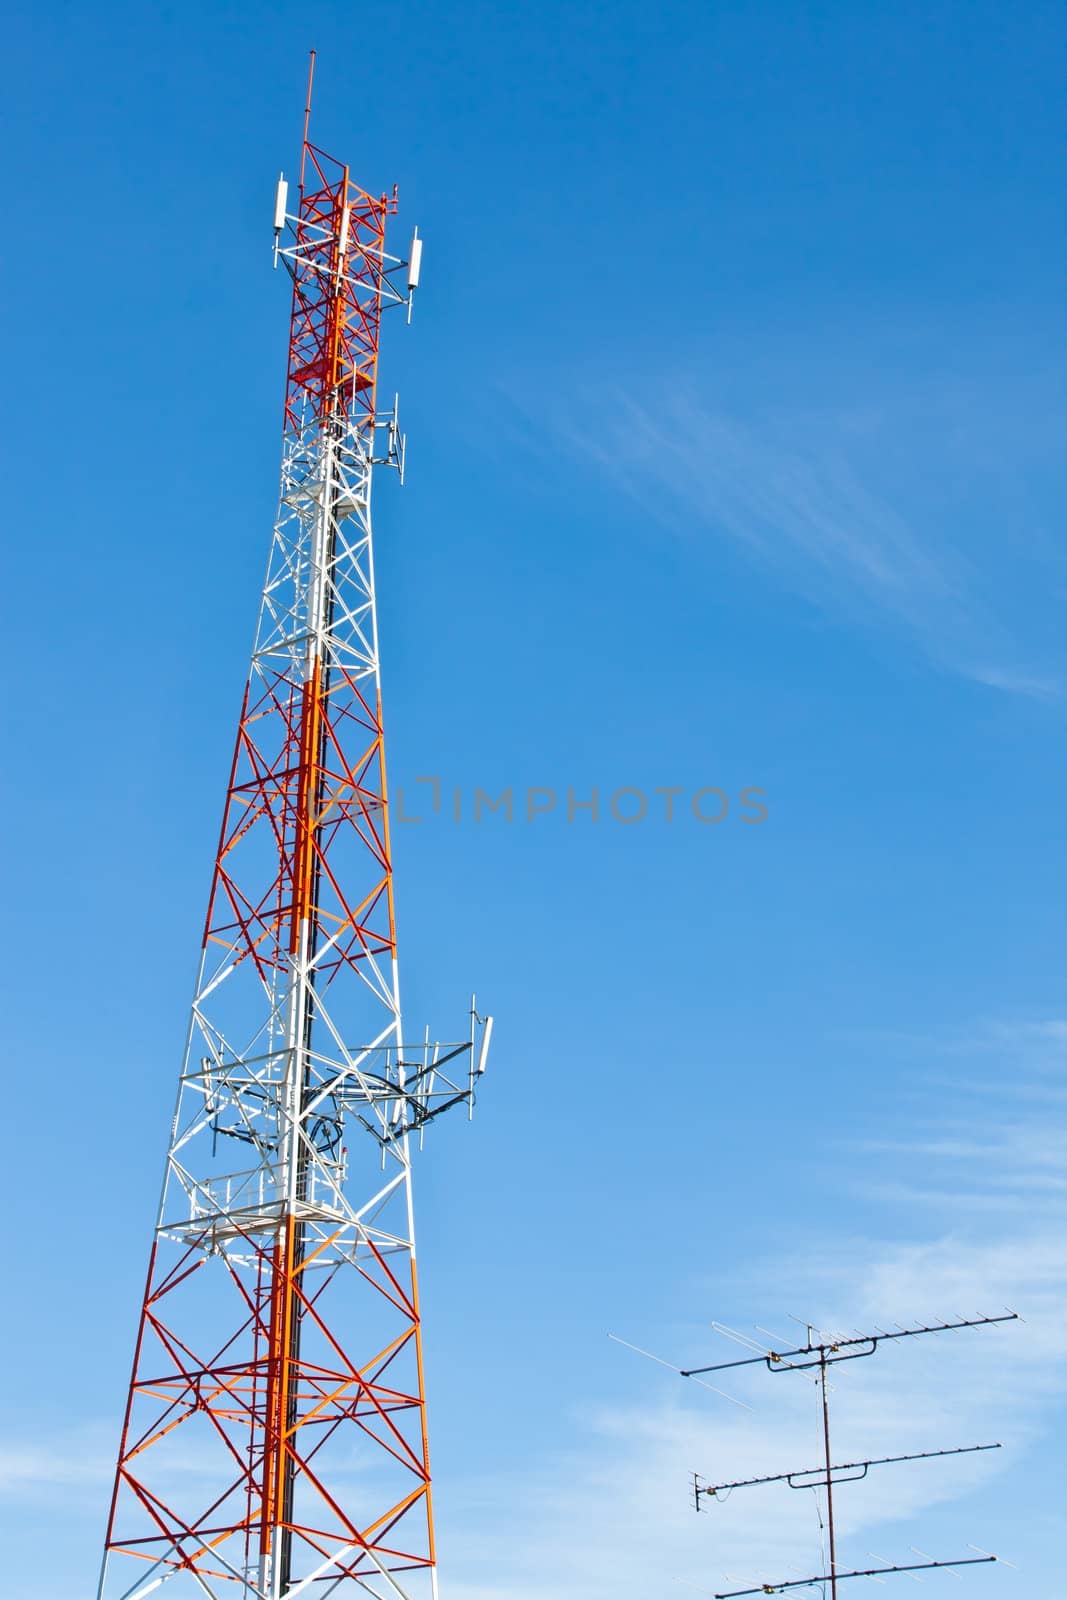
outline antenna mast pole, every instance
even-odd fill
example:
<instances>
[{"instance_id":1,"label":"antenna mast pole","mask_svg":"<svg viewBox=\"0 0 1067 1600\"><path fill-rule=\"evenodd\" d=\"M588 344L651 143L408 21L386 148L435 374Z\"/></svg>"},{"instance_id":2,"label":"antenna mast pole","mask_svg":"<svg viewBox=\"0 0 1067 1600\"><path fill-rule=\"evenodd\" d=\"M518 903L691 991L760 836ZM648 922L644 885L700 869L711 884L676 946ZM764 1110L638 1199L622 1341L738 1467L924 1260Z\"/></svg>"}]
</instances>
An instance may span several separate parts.
<instances>
[{"instance_id":1,"label":"antenna mast pole","mask_svg":"<svg viewBox=\"0 0 1067 1600\"><path fill-rule=\"evenodd\" d=\"M836 1554L833 1503L833 1471L830 1441L826 1351L824 1347L820 1353L820 1379L826 1476L827 1516L831 1588L831 1600L837 1600Z\"/></svg>"}]
</instances>

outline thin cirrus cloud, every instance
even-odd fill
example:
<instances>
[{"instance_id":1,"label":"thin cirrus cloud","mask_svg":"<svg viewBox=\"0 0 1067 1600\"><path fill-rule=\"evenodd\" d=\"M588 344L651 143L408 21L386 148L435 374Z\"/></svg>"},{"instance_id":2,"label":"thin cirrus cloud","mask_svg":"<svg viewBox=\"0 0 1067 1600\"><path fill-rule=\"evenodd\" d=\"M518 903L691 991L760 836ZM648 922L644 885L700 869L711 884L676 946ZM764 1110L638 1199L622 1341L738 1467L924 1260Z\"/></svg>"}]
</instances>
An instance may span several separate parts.
<instances>
[{"instance_id":1,"label":"thin cirrus cloud","mask_svg":"<svg viewBox=\"0 0 1067 1600\"><path fill-rule=\"evenodd\" d=\"M1027 659L1027 650L997 611L998 570L1026 541L1018 528L1006 529L1002 540L983 539L980 553L965 555L966 538L948 536L939 523L967 516L904 506L880 489L866 465L878 424L842 417L792 415L742 422L682 387L667 391L654 403L641 403L622 390L600 396L584 409L595 413L595 425L568 431L565 440L572 453L592 462L657 522L727 540L813 604L856 625L886 627L905 633L938 666L1005 693L1050 700L1062 693L1058 673Z\"/></svg>"}]
</instances>

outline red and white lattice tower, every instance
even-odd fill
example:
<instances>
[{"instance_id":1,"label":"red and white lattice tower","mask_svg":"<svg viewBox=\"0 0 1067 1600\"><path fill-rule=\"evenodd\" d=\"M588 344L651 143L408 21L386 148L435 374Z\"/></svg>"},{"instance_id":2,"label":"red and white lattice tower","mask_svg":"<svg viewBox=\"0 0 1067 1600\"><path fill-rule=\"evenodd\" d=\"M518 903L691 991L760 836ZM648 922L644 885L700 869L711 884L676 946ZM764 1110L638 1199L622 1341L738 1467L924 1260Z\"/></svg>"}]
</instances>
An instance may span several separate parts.
<instances>
[{"instance_id":1,"label":"red and white lattice tower","mask_svg":"<svg viewBox=\"0 0 1067 1600\"><path fill-rule=\"evenodd\" d=\"M385 254L385 226L396 202L354 186L347 169L308 142L306 118L299 202L294 216L279 183L275 250L294 280L280 499L229 784L141 1318L98 1594L101 1600L133 1600L161 1589L170 1597L372 1596L418 1600L437 1594L410 1164L426 1122L453 1104L472 1106L475 1080L484 1065L490 1024L471 1009L470 1034L457 1044L402 1044L369 501L373 466L404 464L396 411L378 411L377 373L381 311L409 300L418 276L419 240L406 263Z\"/></svg>"}]
</instances>

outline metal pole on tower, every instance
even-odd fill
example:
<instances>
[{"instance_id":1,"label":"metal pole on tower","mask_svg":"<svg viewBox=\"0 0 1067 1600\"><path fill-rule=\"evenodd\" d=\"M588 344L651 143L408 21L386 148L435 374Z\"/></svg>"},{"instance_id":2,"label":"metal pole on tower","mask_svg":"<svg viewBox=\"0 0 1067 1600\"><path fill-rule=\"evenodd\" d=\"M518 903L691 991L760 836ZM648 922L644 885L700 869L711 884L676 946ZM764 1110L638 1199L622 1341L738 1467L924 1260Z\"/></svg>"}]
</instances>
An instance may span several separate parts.
<instances>
[{"instance_id":1,"label":"metal pole on tower","mask_svg":"<svg viewBox=\"0 0 1067 1600\"><path fill-rule=\"evenodd\" d=\"M376 409L381 314L410 300L419 275L421 239L408 262L385 253L385 231L396 197L370 195L309 138L310 71L298 203L291 213L284 177L275 200L275 257L293 278L280 497L231 770L135 1354L98 1591L100 1600L138 1600L165 1585L168 1597L238 1596L266 1600L311 1593L435 1600L437 1587L411 1176L412 1153L430 1121L455 1104L472 1104L492 1022L472 1011L467 1039L405 1048L402 1036L371 523L371 483L375 466L404 467L397 412Z\"/></svg>"}]
</instances>

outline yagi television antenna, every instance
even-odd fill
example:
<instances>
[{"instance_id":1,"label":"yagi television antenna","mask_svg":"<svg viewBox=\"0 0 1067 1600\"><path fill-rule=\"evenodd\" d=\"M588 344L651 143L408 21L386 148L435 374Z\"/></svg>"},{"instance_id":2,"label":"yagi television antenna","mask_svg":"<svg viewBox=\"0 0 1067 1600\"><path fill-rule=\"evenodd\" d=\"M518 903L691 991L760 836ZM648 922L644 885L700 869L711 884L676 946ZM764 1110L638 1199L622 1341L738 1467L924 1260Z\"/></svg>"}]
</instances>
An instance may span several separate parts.
<instances>
[{"instance_id":1,"label":"yagi television antenna","mask_svg":"<svg viewBox=\"0 0 1067 1600\"><path fill-rule=\"evenodd\" d=\"M761 1348L753 1339L716 1324L715 1329L759 1354L684 1370L653 1355L652 1359L736 1404L744 1404L708 1382L710 1376L763 1365L770 1374L803 1373L815 1379L821 1394L823 1460L820 1465L751 1478L711 1483L694 1474L692 1485L695 1509L702 1512L710 1501L724 1502L735 1491L784 1484L792 1489L810 1489L825 1492L829 1571L807 1577L764 1581L751 1587L714 1592L714 1600L736 1600L755 1595L772 1595L829 1585L830 1600L838 1600L838 1584L858 1577L880 1582L883 1576L995 1563L1003 1558L972 1545L973 1556L938 1560L912 1549L924 1558L919 1562L906 1561L865 1568L842 1569L838 1562L834 1516L834 1489L844 1484L863 1481L877 1467L980 1453L1001 1448L999 1442L915 1451L898 1455L834 1463L831 1449L828 1368L840 1363L872 1356L885 1343L1021 1320L1016 1312L1006 1311L1001 1314L884 1330L844 1337L816 1336L810 1325L806 1344L784 1349ZM645 1356L650 1353L630 1344L630 1348Z\"/></svg>"}]
</instances>

